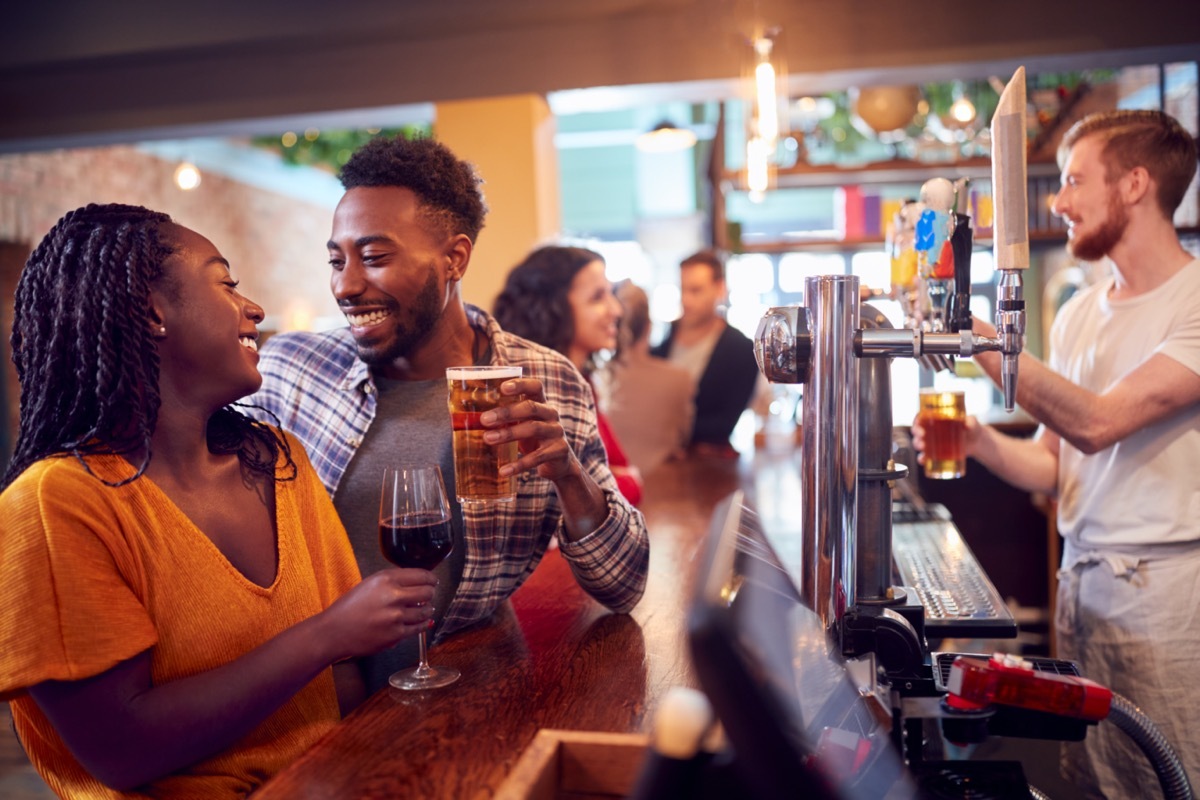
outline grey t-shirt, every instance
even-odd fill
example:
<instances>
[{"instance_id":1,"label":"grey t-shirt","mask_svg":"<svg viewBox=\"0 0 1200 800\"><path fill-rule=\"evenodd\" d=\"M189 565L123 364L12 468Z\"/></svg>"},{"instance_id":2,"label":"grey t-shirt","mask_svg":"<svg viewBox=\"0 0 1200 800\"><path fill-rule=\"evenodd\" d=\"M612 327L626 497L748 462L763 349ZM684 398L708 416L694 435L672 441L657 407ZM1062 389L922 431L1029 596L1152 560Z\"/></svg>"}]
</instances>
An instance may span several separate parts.
<instances>
[{"instance_id":1,"label":"grey t-shirt","mask_svg":"<svg viewBox=\"0 0 1200 800\"><path fill-rule=\"evenodd\" d=\"M392 565L382 556L378 536L379 510L383 468L405 462L432 462L440 465L454 520L454 544L452 552L434 571L439 581L434 598L435 622L440 623L460 583L465 559L461 510L455 496L452 443L447 404L447 385L444 380L422 381L395 381L374 377L374 383L378 391L376 415L355 455L351 460L334 497L334 503L351 541L363 577ZM364 670L368 692L385 686L391 673L418 662L418 644L415 636L382 653L364 659Z\"/></svg>"}]
</instances>

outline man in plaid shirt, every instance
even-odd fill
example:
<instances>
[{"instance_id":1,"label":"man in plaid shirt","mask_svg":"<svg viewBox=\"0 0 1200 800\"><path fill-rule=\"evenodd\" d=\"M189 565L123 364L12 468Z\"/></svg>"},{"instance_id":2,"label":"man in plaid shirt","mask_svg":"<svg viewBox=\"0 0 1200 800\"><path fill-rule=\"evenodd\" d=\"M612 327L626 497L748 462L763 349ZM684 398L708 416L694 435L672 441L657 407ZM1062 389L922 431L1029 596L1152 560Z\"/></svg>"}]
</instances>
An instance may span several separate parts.
<instances>
[{"instance_id":1,"label":"man in plaid shirt","mask_svg":"<svg viewBox=\"0 0 1200 800\"><path fill-rule=\"evenodd\" d=\"M630 610L643 594L650 550L644 519L618 492L597 430L593 397L588 384L566 358L547 348L504 332L486 312L462 302L460 286L486 211L474 169L432 139L375 139L356 152L340 173L346 192L335 212L329 248L332 291L350 326L325 333L283 333L270 338L261 352L262 389L250 399L301 439L338 509L364 575L391 566L381 556L378 538L379 491L383 466L404 461L440 462L454 511L455 547L434 571L440 581L433 601L439 637L486 618L531 574L555 536L580 586L599 602L620 613ZM518 495L512 503L487 505L482 512L456 503L445 368L473 364L523 366L523 377L505 383L502 392L525 395L521 403L482 416L491 442L519 441ZM412 638L363 664L369 690L382 687L392 672L417 660Z\"/></svg>"}]
</instances>

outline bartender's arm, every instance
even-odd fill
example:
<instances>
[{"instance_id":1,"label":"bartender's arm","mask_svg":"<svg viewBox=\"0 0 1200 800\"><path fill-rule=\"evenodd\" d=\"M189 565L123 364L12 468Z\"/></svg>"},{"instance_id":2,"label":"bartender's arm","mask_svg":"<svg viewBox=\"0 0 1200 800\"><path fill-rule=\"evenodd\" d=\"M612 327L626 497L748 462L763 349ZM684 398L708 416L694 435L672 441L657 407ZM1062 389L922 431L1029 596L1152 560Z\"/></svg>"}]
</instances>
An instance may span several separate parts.
<instances>
[{"instance_id":1,"label":"bartender's arm","mask_svg":"<svg viewBox=\"0 0 1200 800\"><path fill-rule=\"evenodd\" d=\"M1019 358L1016 402L1032 416L1082 452L1089 454L1103 450L1133 433L1200 401L1200 376L1175 359L1162 354L1154 355L1104 392L1098 394L1078 386L1054 372L1033 356L1022 351ZM975 354L975 360L995 384L1000 385L1001 356L996 351ZM972 327L976 334L989 337L996 336L995 327L976 318Z\"/></svg>"},{"instance_id":2,"label":"bartender's arm","mask_svg":"<svg viewBox=\"0 0 1200 800\"><path fill-rule=\"evenodd\" d=\"M1033 438L1020 438L1005 434L969 416L966 422L965 455L976 459L1002 480L1022 490L1053 495L1057 490L1059 445L1061 439L1052 431L1041 425ZM919 452L924 452L924 433L919 416L912 424L912 445Z\"/></svg>"},{"instance_id":3,"label":"bartender's arm","mask_svg":"<svg viewBox=\"0 0 1200 800\"><path fill-rule=\"evenodd\" d=\"M977 459L995 475L1010 484L1025 491L1054 495L1057 491L1059 447L1060 441L1058 435L1041 425L1032 438L1022 438L1006 435L993 427L979 423L972 418L968 422L968 439L967 454Z\"/></svg>"}]
</instances>

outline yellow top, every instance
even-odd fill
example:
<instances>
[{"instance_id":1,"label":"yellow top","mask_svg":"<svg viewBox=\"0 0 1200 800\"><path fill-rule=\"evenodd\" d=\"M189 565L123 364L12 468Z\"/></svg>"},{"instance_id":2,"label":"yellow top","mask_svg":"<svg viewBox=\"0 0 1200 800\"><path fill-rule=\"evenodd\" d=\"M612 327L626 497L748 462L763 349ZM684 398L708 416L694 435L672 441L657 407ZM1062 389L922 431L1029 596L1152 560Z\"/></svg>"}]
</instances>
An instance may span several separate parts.
<instances>
[{"instance_id":1,"label":"yellow top","mask_svg":"<svg viewBox=\"0 0 1200 800\"><path fill-rule=\"evenodd\" d=\"M125 795L94 780L78 763L25 689L47 680L71 681L94 676L150 648L153 682L160 684L227 664L292 625L321 611L361 579L349 543L332 503L297 440L287 438L298 470L295 481L276 482L277 573L273 584L263 588L246 579L151 480L144 476L118 489L105 486L73 457L45 459L31 466L0 495L0 700L10 700L16 728L33 764L54 791L66 798L111 798L126 797L215 798L244 796L303 752L340 719L331 668L325 671L230 749ZM87 457L94 474L112 482L133 473L129 464L117 456Z\"/></svg>"}]
</instances>

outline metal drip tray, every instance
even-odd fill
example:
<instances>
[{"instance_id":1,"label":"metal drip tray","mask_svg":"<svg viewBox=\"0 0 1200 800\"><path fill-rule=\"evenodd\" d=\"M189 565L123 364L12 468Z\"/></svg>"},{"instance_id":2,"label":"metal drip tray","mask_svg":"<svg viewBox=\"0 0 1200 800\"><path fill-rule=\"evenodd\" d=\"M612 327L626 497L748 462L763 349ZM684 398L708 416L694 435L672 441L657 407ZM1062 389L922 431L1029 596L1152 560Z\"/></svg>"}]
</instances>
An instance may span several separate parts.
<instances>
[{"instance_id":1,"label":"metal drip tray","mask_svg":"<svg viewBox=\"0 0 1200 800\"><path fill-rule=\"evenodd\" d=\"M925 609L925 626L929 638L1016 638L1018 627L1009 610L953 523L946 519L925 519L893 523L893 558L900 584L912 590Z\"/></svg>"}]
</instances>

